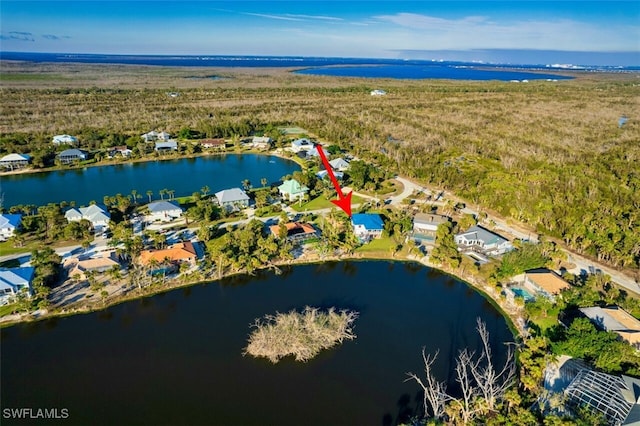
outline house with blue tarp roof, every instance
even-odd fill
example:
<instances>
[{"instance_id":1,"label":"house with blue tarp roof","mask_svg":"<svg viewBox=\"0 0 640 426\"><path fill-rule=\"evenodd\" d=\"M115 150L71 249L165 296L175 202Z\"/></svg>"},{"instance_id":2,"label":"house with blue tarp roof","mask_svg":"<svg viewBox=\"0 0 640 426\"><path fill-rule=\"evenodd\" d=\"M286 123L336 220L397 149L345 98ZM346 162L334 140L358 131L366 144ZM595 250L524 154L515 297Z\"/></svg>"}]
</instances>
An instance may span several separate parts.
<instances>
[{"instance_id":1,"label":"house with blue tarp roof","mask_svg":"<svg viewBox=\"0 0 640 426\"><path fill-rule=\"evenodd\" d=\"M380 215L376 214L353 214L351 220L354 233L362 242L366 242L372 239L381 237L384 227L384 223Z\"/></svg>"}]
</instances>

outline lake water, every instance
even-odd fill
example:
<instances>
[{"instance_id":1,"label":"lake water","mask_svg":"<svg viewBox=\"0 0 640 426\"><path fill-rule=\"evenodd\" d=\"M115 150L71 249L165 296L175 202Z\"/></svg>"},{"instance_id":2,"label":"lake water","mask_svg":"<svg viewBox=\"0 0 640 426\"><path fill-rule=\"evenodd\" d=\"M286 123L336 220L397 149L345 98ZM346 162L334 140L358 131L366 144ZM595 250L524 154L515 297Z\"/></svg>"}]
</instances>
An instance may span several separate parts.
<instances>
[{"instance_id":1,"label":"lake water","mask_svg":"<svg viewBox=\"0 0 640 426\"><path fill-rule=\"evenodd\" d=\"M359 66L309 68L295 72L300 74L345 77L381 78L404 79L441 79L485 81L490 80L508 81L513 80L520 80L553 79L557 80L572 79L572 77L561 76L556 74L535 73L508 69L484 69L471 66L447 65L414 65L403 64L399 65Z\"/></svg>"},{"instance_id":2,"label":"lake water","mask_svg":"<svg viewBox=\"0 0 640 426\"><path fill-rule=\"evenodd\" d=\"M475 328L476 317L481 317L487 324L497 359L504 357L504 342L514 340L503 318L484 298L461 282L415 263L367 262L347 262L299 266L285 270L282 276L264 272L253 278L238 278L187 288L116 306L100 312L16 326L1 330L1 407L68 408L69 416L64 425L102 424L171 425L178 424L237 425L390 425L408 418L422 404L417 383L405 382L407 371L422 372L421 347L430 352L441 351L434 368L439 379L454 383L452 360L462 347L480 348ZM287 359L277 364L241 355L254 319L277 311L302 310L305 305L354 309L361 313L353 328L358 337L323 353L306 364ZM3 425L14 424L3 418Z\"/></svg>"},{"instance_id":3,"label":"lake water","mask_svg":"<svg viewBox=\"0 0 640 426\"><path fill-rule=\"evenodd\" d=\"M147 190L153 191L153 200L160 199L159 190L164 189L175 190L175 197L189 195L205 186L209 186L211 193L233 187L240 187L243 179L249 179L254 186L261 186L260 180L265 177L269 183L276 182L283 176L300 169L296 162L272 156L253 154L239 155L228 154L182 159L134 163L37 173L0 176L1 191L4 192L4 205L8 207L21 204L43 205L51 202L74 201L80 206L88 204L92 200L102 203L104 195L129 194L135 189L142 197L139 202L148 202Z\"/></svg>"}]
</instances>

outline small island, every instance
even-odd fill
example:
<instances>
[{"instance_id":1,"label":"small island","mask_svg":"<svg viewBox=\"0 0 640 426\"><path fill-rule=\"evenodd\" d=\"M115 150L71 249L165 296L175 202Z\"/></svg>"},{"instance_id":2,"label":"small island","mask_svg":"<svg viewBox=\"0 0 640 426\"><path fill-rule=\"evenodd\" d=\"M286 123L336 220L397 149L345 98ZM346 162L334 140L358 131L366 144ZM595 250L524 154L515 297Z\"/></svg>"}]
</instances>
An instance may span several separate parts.
<instances>
[{"instance_id":1,"label":"small island","mask_svg":"<svg viewBox=\"0 0 640 426\"><path fill-rule=\"evenodd\" d=\"M353 332L352 326L358 316L358 312L345 310L336 311L335 307L323 312L318 308L308 306L301 312L293 310L288 313L276 313L276 315L267 315L263 318L258 318L252 326L256 328L249 336L248 345L245 349L243 355L249 354L255 357L263 357L276 364L280 359L289 355L294 355L296 361L305 362L315 357L320 351L334 346L346 340L353 340L356 336Z\"/></svg>"}]
</instances>

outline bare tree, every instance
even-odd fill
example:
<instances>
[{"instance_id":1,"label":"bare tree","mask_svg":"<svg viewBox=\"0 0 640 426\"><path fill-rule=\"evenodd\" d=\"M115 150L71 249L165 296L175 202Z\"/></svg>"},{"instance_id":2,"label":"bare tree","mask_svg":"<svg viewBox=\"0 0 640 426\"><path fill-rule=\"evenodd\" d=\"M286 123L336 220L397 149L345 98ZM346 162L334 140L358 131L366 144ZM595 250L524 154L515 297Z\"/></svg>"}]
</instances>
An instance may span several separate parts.
<instances>
[{"instance_id":1,"label":"bare tree","mask_svg":"<svg viewBox=\"0 0 640 426\"><path fill-rule=\"evenodd\" d=\"M495 410L497 403L503 399L508 388L514 383L516 370L513 346L509 346L504 364L498 371L494 365L493 355L489 343L489 333L484 322L478 317L476 329L482 341L482 350L479 356L474 352L466 348L459 353L456 359L456 380L460 386L461 395L458 399L446 394L446 383L437 381L432 372L432 366L438 355L439 351L434 355L427 355L423 346L422 354L425 370L425 380L412 373L407 373L409 380L415 380L422 388L424 392L424 409L426 417L430 407L435 419L442 420L447 416L447 420L455 423L470 424L479 413Z\"/></svg>"},{"instance_id":2,"label":"bare tree","mask_svg":"<svg viewBox=\"0 0 640 426\"><path fill-rule=\"evenodd\" d=\"M445 404L450 398L446 392L446 383L437 381L434 376L431 368L438 355L438 350L433 356L425 354L425 347L422 347L422 354L425 370L426 384L414 373L406 373L409 377L404 381L415 380L421 386L424 392L423 399L423 403L425 415L427 415L429 406L435 419L441 420L445 413Z\"/></svg>"},{"instance_id":3,"label":"bare tree","mask_svg":"<svg viewBox=\"0 0 640 426\"><path fill-rule=\"evenodd\" d=\"M485 401L488 410L494 410L497 402L503 397L506 391L513 383L515 379L516 369L513 346L509 346L507 352L507 356L504 364L498 372L494 366L492 354L489 342L489 333L486 328L486 324L479 318L477 318L477 330L481 338L483 345L482 354L476 363L472 365L471 372L480 391L481 396Z\"/></svg>"}]
</instances>

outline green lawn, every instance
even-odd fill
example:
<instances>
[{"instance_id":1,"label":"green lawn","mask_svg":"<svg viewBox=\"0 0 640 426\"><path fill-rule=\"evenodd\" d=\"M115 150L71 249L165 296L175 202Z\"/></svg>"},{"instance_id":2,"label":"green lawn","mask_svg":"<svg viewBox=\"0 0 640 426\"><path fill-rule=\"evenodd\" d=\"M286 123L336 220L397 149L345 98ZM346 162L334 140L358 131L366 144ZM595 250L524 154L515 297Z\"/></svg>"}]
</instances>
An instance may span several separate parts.
<instances>
[{"instance_id":1,"label":"green lawn","mask_svg":"<svg viewBox=\"0 0 640 426\"><path fill-rule=\"evenodd\" d=\"M36 248L42 245L42 242L34 241L28 242L22 247L15 248L12 243L13 242L8 241L4 242L0 242L0 256L4 256L9 255L24 253L30 253Z\"/></svg>"},{"instance_id":2,"label":"green lawn","mask_svg":"<svg viewBox=\"0 0 640 426\"><path fill-rule=\"evenodd\" d=\"M15 308L15 304L10 304L6 305L0 306L0 317L3 316L11 314L12 310Z\"/></svg>"},{"instance_id":3,"label":"green lawn","mask_svg":"<svg viewBox=\"0 0 640 426\"><path fill-rule=\"evenodd\" d=\"M383 238L371 240L372 241L361 246L355 250L357 253L361 253L367 256L376 257L390 257L392 248L395 248L398 244L395 240L390 237L381 237Z\"/></svg>"},{"instance_id":4,"label":"green lawn","mask_svg":"<svg viewBox=\"0 0 640 426\"><path fill-rule=\"evenodd\" d=\"M308 202L301 205L298 203L292 204L291 207L298 212L302 212L310 210L314 210L328 208L337 207L331 201L327 199L322 195ZM352 206L363 203L366 200L356 195L352 195Z\"/></svg>"}]
</instances>

